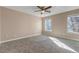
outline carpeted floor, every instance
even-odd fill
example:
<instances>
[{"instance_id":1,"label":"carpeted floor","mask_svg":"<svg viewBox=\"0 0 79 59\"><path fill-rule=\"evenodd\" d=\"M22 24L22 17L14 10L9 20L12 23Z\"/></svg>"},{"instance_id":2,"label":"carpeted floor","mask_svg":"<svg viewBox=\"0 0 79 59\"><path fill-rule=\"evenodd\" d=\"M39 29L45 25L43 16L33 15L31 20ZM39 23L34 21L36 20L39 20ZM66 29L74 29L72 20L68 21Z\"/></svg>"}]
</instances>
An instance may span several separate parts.
<instances>
[{"instance_id":1,"label":"carpeted floor","mask_svg":"<svg viewBox=\"0 0 79 59\"><path fill-rule=\"evenodd\" d=\"M22 39L8 42L4 43L0 45L0 53L70 53L79 52L79 42L77 41L65 39L63 39L51 37L41 35L39 36L38 36L27 38Z\"/></svg>"}]
</instances>

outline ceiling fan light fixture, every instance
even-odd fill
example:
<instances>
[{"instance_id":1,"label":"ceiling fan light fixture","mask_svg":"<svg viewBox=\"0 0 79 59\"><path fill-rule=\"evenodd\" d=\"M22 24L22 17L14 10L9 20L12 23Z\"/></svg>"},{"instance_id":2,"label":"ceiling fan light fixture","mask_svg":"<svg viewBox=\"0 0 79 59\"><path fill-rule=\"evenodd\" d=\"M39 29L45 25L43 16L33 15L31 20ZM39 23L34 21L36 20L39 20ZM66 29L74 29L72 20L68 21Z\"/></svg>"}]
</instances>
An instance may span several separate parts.
<instances>
[{"instance_id":1,"label":"ceiling fan light fixture","mask_svg":"<svg viewBox=\"0 0 79 59\"><path fill-rule=\"evenodd\" d=\"M44 9L43 11L40 12L45 13Z\"/></svg>"}]
</instances>

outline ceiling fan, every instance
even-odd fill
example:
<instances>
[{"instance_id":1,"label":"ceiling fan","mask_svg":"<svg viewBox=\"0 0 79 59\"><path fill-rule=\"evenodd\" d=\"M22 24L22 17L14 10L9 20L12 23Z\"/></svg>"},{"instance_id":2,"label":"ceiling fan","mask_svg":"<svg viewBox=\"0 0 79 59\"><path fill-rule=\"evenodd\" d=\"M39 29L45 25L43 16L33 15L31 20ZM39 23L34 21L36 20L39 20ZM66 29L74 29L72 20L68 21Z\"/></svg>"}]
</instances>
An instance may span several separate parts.
<instances>
[{"instance_id":1,"label":"ceiling fan","mask_svg":"<svg viewBox=\"0 0 79 59\"><path fill-rule=\"evenodd\" d=\"M53 7L51 6L38 6L36 7L40 9L34 12L41 12L41 14L44 14L45 12L50 13L51 11L47 9L49 9Z\"/></svg>"}]
</instances>

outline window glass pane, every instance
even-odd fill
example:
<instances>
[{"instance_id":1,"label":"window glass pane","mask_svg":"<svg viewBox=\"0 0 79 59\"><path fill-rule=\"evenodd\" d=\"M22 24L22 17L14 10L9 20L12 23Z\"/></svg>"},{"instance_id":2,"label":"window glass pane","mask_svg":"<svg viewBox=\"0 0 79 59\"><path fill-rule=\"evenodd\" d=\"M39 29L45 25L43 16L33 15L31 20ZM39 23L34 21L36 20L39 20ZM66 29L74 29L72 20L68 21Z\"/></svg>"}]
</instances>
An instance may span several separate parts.
<instances>
[{"instance_id":1,"label":"window glass pane","mask_svg":"<svg viewBox=\"0 0 79 59\"><path fill-rule=\"evenodd\" d=\"M73 28L71 18L72 17L68 17L67 23L67 27L68 29L67 28L68 32L73 32Z\"/></svg>"},{"instance_id":2,"label":"window glass pane","mask_svg":"<svg viewBox=\"0 0 79 59\"><path fill-rule=\"evenodd\" d=\"M68 16L67 23L67 28L68 32L78 32L79 34L79 17L77 16L70 16L69 18Z\"/></svg>"},{"instance_id":3,"label":"window glass pane","mask_svg":"<svg viewBox=\"0 0 79 59\"><path fill-rule=\"evenodd\" d=\"M46 19L45 22L45 31L52 31L52 28L51 19Z\"/></svg>"}]
</instances>

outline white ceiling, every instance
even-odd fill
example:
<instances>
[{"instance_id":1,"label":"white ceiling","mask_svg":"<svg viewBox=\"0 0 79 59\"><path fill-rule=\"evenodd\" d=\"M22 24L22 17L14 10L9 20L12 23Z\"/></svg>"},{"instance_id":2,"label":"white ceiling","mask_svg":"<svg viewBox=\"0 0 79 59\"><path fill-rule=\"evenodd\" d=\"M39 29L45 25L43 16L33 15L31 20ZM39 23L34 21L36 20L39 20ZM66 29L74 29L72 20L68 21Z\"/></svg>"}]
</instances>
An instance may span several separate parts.
<instances>
[{"instance_id":1,"label":"white ceiling","mask_svg":"<svg viewBox=\"0 0 79 59\"><path fill-rule=\"evenodd\" d=\"M46 13L42 15L41 16L40 12L35 12L33 11L40 10L35 6L4 6L7 8L15 10L26 13L30 14L41 17L50 16L56 14L63 13L61 12L66 12L72 10L79 9L79 6L52 6L52 8L48 10L51 10L51 13Z\"/></svg>"}]
</instances>

